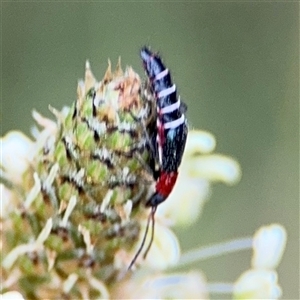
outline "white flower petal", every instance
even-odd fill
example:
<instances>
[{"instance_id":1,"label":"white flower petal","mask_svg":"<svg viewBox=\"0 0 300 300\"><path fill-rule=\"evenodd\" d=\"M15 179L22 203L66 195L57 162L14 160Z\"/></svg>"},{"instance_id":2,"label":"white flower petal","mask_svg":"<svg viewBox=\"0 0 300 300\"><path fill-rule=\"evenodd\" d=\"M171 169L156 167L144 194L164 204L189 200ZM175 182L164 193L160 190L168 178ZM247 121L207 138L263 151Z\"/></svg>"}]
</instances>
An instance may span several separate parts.
<instances>
[{"instance_id":1,"label":"white flower petal","mask_svg":"<svg viewBox=\"0 0 300 300\"><path fill-rule=\"evenodd\" d=\"M53 225L52 218L49 218L46 223L44 227L41 231L39 235L34 243L22 244L19 245L14 248L7 254L2 263L2 266L6 269L10 269L18 258L26 253L35 251L39 251L43 248L43 244L48 237L51 231Z\"/></svg>"},{"instance_id":2,"label":"white flower petal","mask_svg":"<svg viewBox=\"0 0 300 300\"><path fill-rule=\"evenodd\" d=\"M14 248L7 254L2 263L2 266L6 269L10 269L18 258L20 256L28 252L35 251L37 247L36 248L36 244L22 244L20 245L19 245Z\"/></svg>"},{"instance_id":3,"label":"white flower petal","mask_svg":"<svg viewBox=\"0 0 300 300\"><path fill-rule=\"evenodd\" d=\"M0 294L0 296L1 300L24 300L23 296L18 292L14 291L10 291L12 292L7 292L3 294Z\"/></svg>"},{"instance_id":4,"label":"white flower petal","mask_svg":"<svg viewBox=\"0 0 300 300\"><path fill-rule=\"evenodd\" d=\"M34 143L26 136L22 133L18 131L11 131L1 138L1 143L2 159L1 163L5 171L4 177L10 180L15 183L20 183L22 178L23 173L25 172L29 165L32 157L31 152L33 148Z\"/></svg>"},{"instance_id":5,"label":"white flower petal","mask_svg":"<svg viewBox=\"0 0 300 300\"><path fill-rule=\"evenodd\" d=\"M46 129L55 133L57 129L57 126L55 122L54 121L43 116L35 110L33 110L32 113L32 115L34 119L37 123L38 124Z\"/></svg>"},{"instance_id":6,"label":"white flower petal","mask_svg":"<svg viewBox=\"0 0 300 300\"><path fill-rule=\"evenodd\" d=\"M63 106L62 111L61 109L61 114L66 118L70 111L70 107L68 106Z\"/></svg>"},{"instance_id":7,"label":"white flower petal","mask_svg":"<svg viewBox=\"0 0 300 300\"><path fill-rule=\"evenodd\" d=\"M95 300L106 299L110 299L110 295L108 290L107 289L107 288L103 282L91 276L89 276L88 280L90 284L91 287L99 292L100 295L96 298L95 299Z\"/></svg>"},{"instance_id":8,"label":"white flower petal","mask_svg":"<svg viewBox=\"0 0 300 300\"><path fill-rule=\"evenodd\" d=\"M48 191L50 190L54 181L58 174L59 168L59 164L57 163L55 163L51 168L49 173L47 177L43 183L43 187Z\"/></svg>"},{"instance_id":9,"label":"white flower petal","mask_svg":"<svg viewBox=\"0 0 300 300\"><path fill-rule=\"evenodd\" d=\"M6 186L1 183L0 184L0 204L1 202L0 209L0 217L1 219L7 217L11 211L12 212L16 208L14 205L14 195L11 190L9 190Z\"/></svg>"},{"instance_id":10,"label":"white flower petal","mask_svg":"<svg viewBox=\"0 0 300 300\"><path fill-rule=\"evenodd\" d=\"M216 145L216 141L214 137L211 133L205 131L197 130L192 130L188 133L186 145L184 153L184 159L189 156L199 153L208 153L214 150L214 149Z\"/></svg>"},{"instance_id":11,"label":"white flower petal","mask_svg":"<svg viewBox=\"0 0 300 300\"><path fill-rule=\"evenodd\" d=\"M28 209L39 194L41 190L41 182L39 178L37 173L34 173L33 176L34 180L34 184L30 191L28 193L25 200L24 205L25 208Z\"/></svg>"},{"instance_id":12,"label":"white flower petal","mask_svg":"<svg viewBox=\"0 0 300 300\"><path fill-rule=\"evenodd\" d=\"M201 300L208 299L206 281L202 273L198 272L181 273L165 275L161 275L149 276L149 273L146 273L141 270L134 274L129 280L125 280L119 284L115 285L112 290L111 299L203 299Z\"/></svg>"},{"instance_id":13,"label":"white flower petal","mask_svg":"<svg viewBox=\"0 0 300 300\"><path fill-rule=\"evenodd\" d=\"M255 234L253 240L253 248L252 267L254 268L271 269L275 269L278 265L281 260L283 253L285 249L287 239L287 235L285 229L281 225L277 224L271 224L273 225L261 227Z\"/></svg>"},{"instance_id":14,"label":"white flower petal","mask_svg":"<svg viewBox=\"0 0 300 300\"><path fill-rule=\"evenodd\" d=\"M219 181L230 185L234 184L240 180L241 174L241 170L239 164L233 159L229 157L222 155L216 154L212 154L214 155L197 156L184 162L182 165L181 169L188 173L190 177L194 177L203 178L215 182Z\"/></svg>"},{"instance_id":15,"label":"white flower petal","mask_svg":"<svg viewBox=\"0 0 300 300\"><path fill-rule=\"evenodd\" d=\"M234 289L234 299L277 299L281 297L282 292L280 287L277 282L277 274L275 271L259 270L248 270L242 274L235 284Z\"/></svg>"},{"instance_id":16,"label":"white flower petal","mask_svg":"<svg viewBox=\"0 0 300 300\"><path fill-rule=\"evenodd\" d=\"M36 156L42 148L46 147L50 149L54 146L55 138L56 132L57 134L58 127L57 123L43 116L36 111L34 110L32 113L33 117L37 123L38 124L43 128L40 132L37 128L33 129L32 128L32 133L36 140L35 143L34 147L32 150L32 157ZM63 111L58 111L50 106L49 107L50 110L57 118L61 123L65 116L64 115Z\"/></svg>"},{"instance_id":17,"label":"white flower petal","mask_svg":"<svg viewBox=\"0 0 300 300\"><path fill-rule=\"evenodd\" d=\"M171 230L157 222L155 224L155 232L154 239L149 252L145 260L143 262L143 254L149 244L151 236L151 228L149 228L148 234L146 239L145 246L138 260L140 262L144 265L146 265L151 268L154 269L162 270L174 265L178 262L180 255L180 249L178 241L176 236ZM133 252L135 254L140 246L145 233L146 225L146 221L144 221L141 226L140 237Z\"/></svg>"},{"instance_id":18,"label":"white flower petal","mask_svg":"<svg viewBox=\"0 0 300 300\"><path fill-rule=\"evenodd\" d=\"M156 213L157 217L161 217L169 221L170 225L181 226L188 226L195 222L201 214L204 204L208 198L210 191L210 185L208 181L196 178L192 178L185 176L184 172L178 174L179 175L178 179L174 188L168 199L159 206Z\"/></svg>"},{"instance_id":19,"label":"white flower petal","mask_svg":"<svg viewBox=\"0 0 300 300\"><path fill-rule=\"evenodd\" d=\"M62 288L65 294L69 293L77 281L79 276L75 273L71 273L68 277L64 282Z\"/></svg>"},{"instance_id":20,"label":"white flower petal","mask_svg":"<svg viewBox=\"0 0 300 300\"><path fill-rule=\"evenodd\" d=\"M36 245L39 246L43 244L49 236L51 232L53 224L53 222L52 218L49 218L46 223L45 225L39 234L36 240Z\"/></svg>"},{"instance_id":21,"label":"white flower petal","mask_svg":"<svg viewBox=\"0 0 300 300\"><path fill-rule=\"evenodd\" d=\"M75 195L71 196L70 200L67 205L67 207L65 211L64 216L60 223L60 226L63 227L67 227L67 226L69 219L70 216L76 205L77 201L77 199Z\"/></svg>"},{"instance_id":22,"label":"white flower petal","mask_svg":"<svg viewBox=\"0 0 300 300\"><path fill-rule=\"evenodd\" d=\"M156 276L157 277L147 279L144 284L145 290L152 291L153 294L161 299L208 299L206 287L206 282L203 275L198 272L192 272L188 273L183 273L166 275ZM151 296L154 297L154 295Z\"/></svg>"}]
</instances>

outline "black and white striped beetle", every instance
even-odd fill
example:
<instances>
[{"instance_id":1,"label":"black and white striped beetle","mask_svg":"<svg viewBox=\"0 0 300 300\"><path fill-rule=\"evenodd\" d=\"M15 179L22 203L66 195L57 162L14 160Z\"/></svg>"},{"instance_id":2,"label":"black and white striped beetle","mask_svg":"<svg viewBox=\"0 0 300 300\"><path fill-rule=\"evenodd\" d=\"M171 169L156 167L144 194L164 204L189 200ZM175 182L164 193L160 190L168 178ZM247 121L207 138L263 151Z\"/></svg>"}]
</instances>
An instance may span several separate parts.
<instances>
[{"instance_id":1,"label":"black and white striped beetle","mask_svg":"<svg viewBox=\"0 0 300 300\"><path fill-rule=\"evenodd\" d=\"M145 258L151 246L154 235L154 216L158 205L166 200L172 191L177 179L179 166L180 166L186 142L187 134L188 130L187 123L184 113L186 107L177 96L175 83L173 84L169 70L167 69L158 55L152 52L147 47L143 47L140 53L144 66L145 70L150 81L150 86L156 102L156 128L149 141L154 159L158 168L153 170L153 174L156 181L155 192L146 203L146 207L151 207L151 212L149 216L147 225L144 237L140 247L132 261L128 269L132 267L140 253L145 243L150 221L152 220L152 231L150 243L145 252L144 257Z\"/></svg>"}]
</instances>

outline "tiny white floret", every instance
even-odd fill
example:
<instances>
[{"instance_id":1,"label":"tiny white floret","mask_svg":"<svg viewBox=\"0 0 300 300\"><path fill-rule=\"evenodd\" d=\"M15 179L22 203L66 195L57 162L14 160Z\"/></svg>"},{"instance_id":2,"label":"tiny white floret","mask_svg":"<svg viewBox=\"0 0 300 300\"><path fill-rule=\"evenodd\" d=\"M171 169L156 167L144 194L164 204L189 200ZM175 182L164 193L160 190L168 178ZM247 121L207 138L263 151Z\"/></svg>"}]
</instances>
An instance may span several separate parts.
<instances>
[{"instance_id":1,"label":"tiny white floret","mask_svg":"<svg viewBox=\"0 0 300 300\"><path fill-rule=\"evenodd\" d=\"M23 296L18 292L14 291L9 291L11 292L7 292L3 294L0 294L0 299L3 300L24 300Z\"/></svg>"},{"instance_id":2,"label":"tiny white floret","mask_svg":"<svg viewBox=\"0 0 300 300\"><path fill-rule=\"evenodd\" d=\"M255 233L253 240L253 249L252 266L253 268L270 269L275 269L280 262L285 249L287 239L287 235L285 230L282 225L276 224L271 225L262 227Z\"/></svg>"},{"instance_id":3,"label":"tiny white floret","mask_svg":"<svg viewBox=\"0 0 300 300\"><path fill-rule=\"evenodd\" d=\"M277 281L278 279L277 273L274 271L260 270L248 270L242 274L236 282L234 286L234 290L233 294L235 299L280 299L282 292L281 287L279 286Z\"/></svg>"},{"instance_id":4,"label":"tiny white floret","mask_svg":"<svg viewBox=\"0 0 300 300\"><path fill-rule=\"evenodd\" d=\"M15 183L20 183L22 180L22 176L29 166L32 158L32 152L34 144L27 136L22 133L18 131L11 131L1 138L0 142L2 158L1 159L1 164L3 168L5 173L3 175L6 179L10 180ZM3 172L3 170L0 171Z\"/></svg>"}]
</instances>

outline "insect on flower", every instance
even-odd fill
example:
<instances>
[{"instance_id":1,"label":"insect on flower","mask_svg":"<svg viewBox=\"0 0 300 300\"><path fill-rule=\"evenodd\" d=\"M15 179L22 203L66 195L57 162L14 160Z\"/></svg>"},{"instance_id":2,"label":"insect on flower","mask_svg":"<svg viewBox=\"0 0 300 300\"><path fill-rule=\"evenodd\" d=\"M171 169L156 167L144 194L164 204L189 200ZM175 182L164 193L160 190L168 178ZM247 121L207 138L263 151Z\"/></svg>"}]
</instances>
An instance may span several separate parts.
<instances>
[{"instance_id":1,"label":"insect on flower","mask_svg":"<svg viewBox=\"0 0 300 300\"><path fill-rule=\"evenodd\" d=\"M177 97L176 86L172 82L170 73L158 55L152 52L147 47L143 47L140 53L146 73L149 79L151 91L154 95L156 111L156 122L155 129L149 138L149 146L152 153L154 163L151 167L156 184L154 193L146 203L146 207L151 207L151 212L149 216L144 236L141 245L129 266L128 269L132 267L141 252L145 242L150 222L152 222L152 230L150 242L145 252L144 257L145 258L151 246L154 237L155 213L158 205L166 200L172 191L177 179L179 166L180 166L186 142L187 134L188 130L187 123L184 113L186 109L186 105L180 102L180 97Z\"/></svg>"}]
</instances>

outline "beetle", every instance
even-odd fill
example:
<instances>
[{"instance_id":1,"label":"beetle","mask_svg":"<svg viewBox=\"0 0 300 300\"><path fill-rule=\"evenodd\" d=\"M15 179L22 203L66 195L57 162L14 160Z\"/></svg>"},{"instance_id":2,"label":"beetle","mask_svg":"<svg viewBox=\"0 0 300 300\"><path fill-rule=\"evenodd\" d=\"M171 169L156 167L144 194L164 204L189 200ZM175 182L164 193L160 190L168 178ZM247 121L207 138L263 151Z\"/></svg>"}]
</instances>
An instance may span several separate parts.
<instances>
[{"instance_id":1,"label":"beetle","mask_svg":"<svg viewBox=\"0 0 300 300\"><path fill-rule=\"evenodd\" d=\"M152 168L154 178L156 182L154 194L147 200L146 207L151 207L151 212L149 216L144 236L141 245L129 266L128 269L132 267L138 257L144 246L150 222L152 220L152 232L150 242L143 256L145 258L151 246L154 237L155 213L159 204L165 201L172 191L176 182L178 175L178 169L180 165L185 147L188 130L187 121L184 113L186 109L186 105L180 101L180 97L177 96L176 86L172 81L171 75L168 69L162 61L159 55L153 52L147 47L143 47L139 53L143 62L144 68L149 79L151 91L154 95L156 111L156 123L154 131L151 135L149 143L154 158L155 164Z\"/></svg>"}]
</instances>

